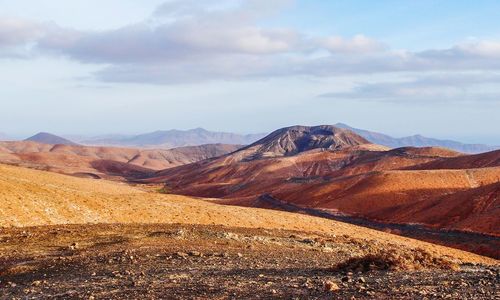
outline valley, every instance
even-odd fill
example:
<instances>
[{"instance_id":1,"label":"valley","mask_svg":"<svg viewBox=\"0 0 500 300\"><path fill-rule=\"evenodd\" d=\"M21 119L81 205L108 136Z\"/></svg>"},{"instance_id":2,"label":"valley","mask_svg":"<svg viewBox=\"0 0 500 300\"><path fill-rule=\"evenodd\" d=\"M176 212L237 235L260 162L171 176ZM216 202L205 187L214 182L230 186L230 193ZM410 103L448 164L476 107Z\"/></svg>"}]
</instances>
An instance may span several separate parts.
<instances>
[{"instance_id":1,"label":"valley","mask_svg":"<svg viewBox=\"0 0 500 300\"><path fill-rule=\"evenodd\" d=\"M126 297L163 298L165 289L177 299L191 299L194 293L203 298L253 298L255 289L261 290L257 298L286 298L290 297L356 299L390 298L413 299L416 293L421 296L457 298L466 295L479 299L492 299L498 292L500 232L498 204L500 165L500 151L469 155L442 148L390 148L374 144L348 130L325 125L316 127L298 126L281 129L248 146L218 144L186 147L165 150L85 146L72 144L48 144L31 141L0 142L0 283L5 299L28 298L55 298L120 299Z\"/></svg>"}]
</instances>

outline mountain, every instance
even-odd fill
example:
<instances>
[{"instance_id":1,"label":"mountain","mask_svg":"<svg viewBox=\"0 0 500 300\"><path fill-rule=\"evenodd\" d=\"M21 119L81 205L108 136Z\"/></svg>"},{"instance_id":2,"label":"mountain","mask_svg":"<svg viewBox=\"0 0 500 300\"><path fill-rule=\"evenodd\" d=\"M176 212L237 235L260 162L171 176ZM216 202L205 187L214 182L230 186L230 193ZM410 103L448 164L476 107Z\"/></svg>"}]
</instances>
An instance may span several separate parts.
<instances>
[{"instance_id":1,"label":"mountain","mask_svg":"<svg viewBox=\"0 0 500 300\"><path fill-rule=\"evenodd\" d=\"M411 146L412 147L443 147L455 150L464 153L479 153L491 151L499 149L500 147L496 146L491 146L480 144L466 144L450 140L443 140L425 137L421 135L416 135L399 138L395 138L385 134L351 127L351 126L342 123L338 123L334 126L350 130L362 136L373 143L395 148Z\"/></svg>"},{"instance_id":2,"label":"mountain","mask_svg":"<svg viewBox=\"0 0 500 300\"><path fill-rule=\"evenodd\" d=\"M323 125L310 127L297 125L280 129L273 132L267 136L248 146L240 150L239 152L251 150L253 153L253 157L265 157L288 156L294 155L299 153L316 149L339 150L358 145L369 144L367 140L356 134L350 131L328 125Z\"/></svg>"},{"instance_id":3,"label":"mountain","mask_svg":"<svg viewBox=\"0 0 500 300\"><path fill-rule=\"evenodd\" d=\"M214 144L184 147L172 149L148 149L144 150L132 148L98 147L59 144L55 145L44 144L30 141L17 141L15 142L0 142L0 162L80 176L95 178L109 178L126 179L140 177L155 171L195 162L233 152L242 146L236 145Z\"/></svg>"},{"instance_id":4,"label":"mountain","mask_svg":"<svg viewBox=\"0 0 500 300\"><path fill-rule=\"evenodd\" d=\"M500 219L490 217L498 213L498 189L485 187L498 183L500 173L500 151L469 155L439 147L408 147L389 149L366 143L365 139L350 131L331 126L305 127L295 126L278 130L253 144L227 155L157 172L142 181L146 183L164 183L167 189L174 193L191 196L221 198L221 203L235 205L267 208L286 209L297 207L307 210L321 211L384 223L418 224L438 229L455 230L500 236ZM465 204L467 195L473 195L477 202L458 215L456 203L458 198ZM480 244L485 254L496 256L500 254L493 249L497 246ZM433 205L440 208L433 210L433 218L425 218L425 209ZM477 242L471 241L472 248L461 246L474 251ZM405 212L414 211L414 215ZM441 218L439 222L435 222L436 218ZM404 206L405 210L398 209Z\"/></svg>"},{"instance_id":5,"label":"mountain","mask_svg":"<svg viewBox=\"0 0 500 300\"><path fill-rule=\"evenodd\" d=\"M25 141L29 141L41 143L46 144L55 145L59 144L64 145L77 145L77 144L71 141L66 139L59 136L44 132L40 132L40 133L26 139L25 140Z\"/></svg>"},{"instance_id":6,"label":"mountain","mask_svg":"<svg viewBox=\"0 0 500 300\"><path fill-rule=\"evenodd\" d=\"M82 141L83 144L90 145L99 145L122 146L149 148L153 147L158 148L173 148L187 146L192 146L208 144L226 144L247 145L263 137L265 134L253 134L243 135L231 133L206 131L208 130L200 128L185 131L181 130L177 130L157 131L149 133L132 136L111 136L99 137Z\"/></svg>"}]
</instances>

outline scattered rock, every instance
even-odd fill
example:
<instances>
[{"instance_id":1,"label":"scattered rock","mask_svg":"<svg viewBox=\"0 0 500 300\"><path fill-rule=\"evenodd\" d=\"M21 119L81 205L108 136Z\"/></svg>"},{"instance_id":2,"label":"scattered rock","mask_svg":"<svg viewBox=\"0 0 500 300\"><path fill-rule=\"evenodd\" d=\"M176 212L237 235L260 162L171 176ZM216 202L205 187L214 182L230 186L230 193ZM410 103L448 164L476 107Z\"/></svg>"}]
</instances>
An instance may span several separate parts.
<instances>
[{"instance_id":1,"label":"scattered rock","mask_svg":"<svg viewBox=\"0 0 500 300\"><path fill-rule=\"evenodd\" d=\"M316 242L312 239L311 239L308 238L304 239L300 242L311 245L315 243Z\"/></svg>"},{"instance_id":2,"label":"scattered rock","mask_svg":"<svg viewBox=\"0 0 500 300\"><path fill-rule=\"evenodd\" d=\"M201 252L195 251L191 251L187 254L189 254L189 256L200 257L204 256L203 255Z\"/></svg>"},{"instance_id":3,"label":"scattered rock","mask_svg":"<svg viewBox=\"0 0 500 300\"><path fill-rule=\"evenodd\" d=\"M324 283L324 287L326 291L334 292L340 290L340 287L335 282L331 281L327 281Z\"/></svg>"},{"instance_id":4,"label":"scattered rock","mask_svg":"<svg viewBox=\"0 0 500 300\"><path fill-rule=\"evenodd\" d=\"M42 281L38 280L36 280L32 282L33 287L34 286L38 286L37 287L42 285Z\"/></svg>"}]
</instances>

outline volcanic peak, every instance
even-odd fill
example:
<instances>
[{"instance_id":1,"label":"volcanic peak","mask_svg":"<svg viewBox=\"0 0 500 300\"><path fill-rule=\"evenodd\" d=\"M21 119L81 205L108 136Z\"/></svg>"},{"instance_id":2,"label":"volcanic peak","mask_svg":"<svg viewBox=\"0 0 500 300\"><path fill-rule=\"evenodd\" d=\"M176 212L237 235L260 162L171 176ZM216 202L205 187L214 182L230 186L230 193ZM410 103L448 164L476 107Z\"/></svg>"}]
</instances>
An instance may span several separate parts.
<instances>
[{"instance_id":1,"label":"volcanic peak","mask_svg":"<svg viewBox=\"0 0 500 300\"><path fill-rule=\"evenodd\" d=\"M242 151L253 149L256 153L262 156L269 156L273 157L280 156L291 156L303 152L315 149L342 150L346 148L370 143L369 141L351 131L330 125L311 126L305 126L297 125L277 130L260 140L242 149Z\"/></svg>"}]
</instances>

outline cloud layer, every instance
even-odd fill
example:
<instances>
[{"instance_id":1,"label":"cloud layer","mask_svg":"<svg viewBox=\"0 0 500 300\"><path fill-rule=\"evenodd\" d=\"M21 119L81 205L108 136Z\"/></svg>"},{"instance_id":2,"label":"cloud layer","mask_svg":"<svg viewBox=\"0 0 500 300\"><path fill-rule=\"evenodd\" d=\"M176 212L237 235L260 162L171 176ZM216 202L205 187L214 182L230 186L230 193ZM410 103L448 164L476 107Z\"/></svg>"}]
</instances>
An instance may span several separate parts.
<instances>
[{"instance_id":1,"label":"cloud layer","mask_svg":"<svg viewBox=\"0 0 500 300\"><path fill-rule=\"evenodd\" d=\"M41 55L63 57L83 63L102 64L102 69L93 75L98 80L108 82L129 82L163 84L170 84L216 80L234 80L296 76L330 77L357 74L412 73L441 72L441 77L450 77L453 73L490 72L500 71L500 41L472 40L443 49L433 49L417 52L393 49L381 42L362 35L349 37L335 36L310 36L296 29L260 26L260 21L283 9L290 1L270 1L258 0L236 1L215 1L173 0L162 4L147 21L111 30L85 31L60 27L54 24L0 17L0 58L27 57ZM408 82L384 83L376 85L364 84L359 86L350 93L328 93L328 97L366 97L379 98L383 95L407 96L424 92L423 77L419 74ZM447 87L451 90L458 91L458 83L452 80L454 85ZM437 78L425 77L434 83L438 82ZM498 76L493 80L498 83Z\"/></svg>"}]
</instances>

